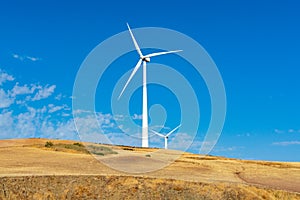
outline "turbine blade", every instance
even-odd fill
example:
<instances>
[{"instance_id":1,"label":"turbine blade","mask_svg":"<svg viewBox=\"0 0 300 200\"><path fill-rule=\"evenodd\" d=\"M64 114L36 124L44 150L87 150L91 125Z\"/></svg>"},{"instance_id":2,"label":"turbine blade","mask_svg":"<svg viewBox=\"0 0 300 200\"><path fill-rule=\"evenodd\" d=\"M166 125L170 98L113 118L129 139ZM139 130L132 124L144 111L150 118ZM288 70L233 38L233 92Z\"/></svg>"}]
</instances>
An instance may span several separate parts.
<instances>
[{"instance_id":1,"label":"turbine blade","mask_svg":"<svg viewBox=\"0 0 300 200\"><path fill-rule=\"evenodd\" d=\"M146 57L152 57L161 55L173 53L180 52L183 50L173 50L175 51L170 51L162 52L152 53L145 56Z\"/></svg>"},{"instance_id":2,"label":"turbine blade","mask_svg":"<svg viewBox=\"0 0 300 200\"><path fill-rule=\"evenodd\" d=\"M169 132L166 136L167 137L174 132L180 127L181 127L181 124Z\"/></svg>"},{"instance_id":3,"label":"turbine blade","mask_svg":"<svg viewBox=\"0 0 300 200\"><path fill-rule=\"evenodd\" d=\"M127 86L131 80L132 78L135 74L141 65L142 59L140 59L135 67L132 72L124 87L121 92L118 98L118 100L119 100L125 90Z\"/></svg>"},{"instance_id":4,"label":"turbine blade","mask_svg":"<svg viewBox=\"0 0 300 200\"><path fill-rule=\"evenodd\" d=\"M135 38L134 37L133 33L132 32L128 23L127 22L127 26L129 31L134 44L137 51L140 57L142 58L143 56L139 46L138 45L138 44Z\"/></svg>"},{"instance_id":5,"label":"turbine blade","mask_svg":"<svg viewBox=\"0 0 300 200\"><path fill-rule=\"evenodd\" d=\"M150 131L157 135L161 137L166 137L164 135L157 132L151 129L149 129Z\"/></svg>"}]
</instances>

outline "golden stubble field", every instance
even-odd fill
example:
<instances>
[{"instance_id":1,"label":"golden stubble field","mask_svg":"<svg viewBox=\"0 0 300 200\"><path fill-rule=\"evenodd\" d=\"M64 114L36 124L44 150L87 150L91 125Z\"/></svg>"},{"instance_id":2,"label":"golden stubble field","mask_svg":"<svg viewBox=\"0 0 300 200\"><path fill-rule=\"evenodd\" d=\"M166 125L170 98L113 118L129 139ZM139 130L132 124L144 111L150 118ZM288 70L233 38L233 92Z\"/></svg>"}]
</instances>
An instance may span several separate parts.
<instances>
[{"instance_id":1,"label":"golden stubble field","mask_svg":"<svg viewBox=\"0 0 300 200\"><path fill-rule=\"evenodd\" d=\"M179 152L159 150L159 154L151 154L158 149L144 149L140 148L103 145L118 153L109 155L99 156L100 162L92 155L70 149L58 148L47 148L43 146L50 139L18 139L14 140L0 140L0 199L300 199L300 163L280 162L248 161L209 156L200 157L199 155L185 153L169 165L159 170L146 173L133 173L144 167L151 169L160 166L169 157ZM75 141L51 140L55 144L73 144ZM115 168L121 167L132 173L123 172L107 167L106 163Z\"/></svg>"}]
</instances>

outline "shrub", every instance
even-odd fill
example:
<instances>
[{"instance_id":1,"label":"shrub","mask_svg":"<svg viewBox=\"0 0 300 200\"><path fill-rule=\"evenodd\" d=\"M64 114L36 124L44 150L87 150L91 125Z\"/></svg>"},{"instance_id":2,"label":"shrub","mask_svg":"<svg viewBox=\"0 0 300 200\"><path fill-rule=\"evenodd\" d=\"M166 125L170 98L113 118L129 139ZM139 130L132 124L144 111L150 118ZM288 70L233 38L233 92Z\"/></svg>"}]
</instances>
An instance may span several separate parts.
<instances>
[{"instance_id":1,"label":"shrub","mask_svg":"<svg viewBox=\"0 0 300 200\"><path fill-rule=\"evenodd\" d=\"M112 149L108 147L102 146L88 145L90 146L87 146L88 149L90 153L103 156L105 155L112 154L116 154L118 153L112 150Z\"/></svg>"},{"instance_id":2,"label":"shrub","mask_svg":"<svg viewBox=\"0 0 300 200\"><path fill-rule=\"evenodd\" d=\"M72 144L78 146L80 147L84 147L85 146L81 143L76 142Z\"/></svg>"},{"instance_id":3,"label":"shrub","mask_svg":"<svg viewBox=\"0 0 300 200\"><path fill-rule=\"evenodd\" d=\"M51 141L47 141L45 144L45 147L49 148L53 146L54 145Z\"/></svg>"},{"instance_id":4,"label":"shrub","mask_svg":"<svg viewBox=\"0 0 300 200\"><path fill-rule=\"evenodd\" d=\"M134 151L134 149L132 148L125 147L121 149L129 151Z\"/></svg>"}]
</instances>

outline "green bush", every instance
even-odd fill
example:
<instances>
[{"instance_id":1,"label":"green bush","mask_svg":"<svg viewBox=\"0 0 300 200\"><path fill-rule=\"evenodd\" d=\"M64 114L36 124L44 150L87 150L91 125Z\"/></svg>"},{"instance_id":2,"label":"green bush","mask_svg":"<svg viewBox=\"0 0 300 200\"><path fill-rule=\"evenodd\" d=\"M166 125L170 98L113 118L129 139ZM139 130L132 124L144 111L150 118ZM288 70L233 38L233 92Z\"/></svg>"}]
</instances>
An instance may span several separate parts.
<instances>
[{"instance_id":1,"label":"green bush","mask_svg":"<svg viewBox=\"0 0 300 200\"><path fill-rule=\"evenodd\" d=\"M45 144L45 147L49 148L53 146L54 145L51 141L47 141Z\"/></svg>"},{"instance_id":2,"label":"green bush","mask_svg":"<svg viewBox=\"0 0 300 200\"><path fill-rule=\"evenodd\" d=\"M81 143L76 142L72 144L78 146L80 147L84 147L85 146Z\"/></svg>"},{"instance_id":3,"label":"green bush","mask_svg":"<svg viewBox=\"0 0 300 200\"><path fill-rule=\"evenodd\" d=\"M87 146L88 149L90 153L97 155L101 155L102 156L110 154L116 154L118 153L112 150L112 149L108 147L102 146L88 145L90 146Z\"/></svg>"}]
</instances>

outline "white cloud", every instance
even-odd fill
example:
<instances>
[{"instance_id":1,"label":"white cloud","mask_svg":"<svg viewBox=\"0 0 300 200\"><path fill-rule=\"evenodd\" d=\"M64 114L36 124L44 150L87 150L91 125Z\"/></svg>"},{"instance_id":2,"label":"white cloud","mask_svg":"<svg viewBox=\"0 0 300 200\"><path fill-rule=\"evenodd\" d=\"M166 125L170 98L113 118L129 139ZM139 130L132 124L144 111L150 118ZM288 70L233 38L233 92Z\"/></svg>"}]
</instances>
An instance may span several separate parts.
<instances>
[{"instance_id":1,"label":"white cloud","mask_svg":"<svg viewBox=\"0 0 300 200\"><path fill-rule=\"evenodd\" d=\"M21 61L30 60L30 61L35 62L41 60L41 58L31 56L23 55L16 54L12 54L13 58L17 59Z\"/></svg>"},{"instance_id":2,"label":"white cloud","mask_svg":"<svg viewBox=\"0 0 300 200\"><path fill-rule=\"evenodd\" d=\"M28 84L22 85L21 85L17 82L11 90L8 90L9 95L14 98L21 97L22 95L26 95L23 99L24 101L17 100L19 101L17 102L31 101L35 101L47 98L51 96L55 91L56 85L50 85L52 86L47 85L43 87L43 86L38 84L34 84L26 85Z\"/></svg>"},{"instance_id":3,"label":"white cloud","mask_svg":"<svg viewBox=\"0 0 300 200\"><path fill-rule=\"evenodd\" d=\"M171 128L170 127L166 127L163 125L153 125L155 126L151 126L150 128L159 132L159 131L163 129L170 130Z\"/></svg>"},{"instance_id":4,"label":"white cloud","mask_svg":"<svg viewBox=\"0 0 300 200\"><path fill-rule=\"evenodd\" d=\"M39 121L35 114L35 112L27 112L23 113L20 113L16 118L17 124L16 122L15 129L20 131L18 132L24 137L34 137L38 127L39 127Z\"/></svg>"},{"instance_id":5,"label":"white cloud","mask_svg":"<svg viewBox=\"0 0 300 200\"><path fill-rule=\"evenodd\" d=\"M300 145L300 141L285 141L281 142L276 142L272 143L272 145L283 146L296 145Z\"/></svg>"},{"instance_id":6,"label":"white cloud","mask_svg":"<svg viewBox=\"0 0 300 200\"><path fill-rule=\"evenodd\" d=\"M284 131L283 130L275 129L274 132L280 134L284 133Z\"/></svg>"},{"instance_id":7,"label":"white cloud","mask_svg":"<svg viewBox=\"0 0 300 200\"><path fill-rule=\"evenodd\" d=\"M25 59L21 56L17 54L12 54L13 58L18 59L22 61Z\"/></svg>"},{"instance_id":8,"label":"white cloud","mask_svg":"<svg viewBox=\"0 0 300 200\"><path fill-rule=\"evenodd\" d=\"M50 138L73 139L79 139L72 114L71 108L65 104L57 104L59 99L67 97L62 94L55 94L56 85L25 84L23 85L16 81L15 84L10 84L5 88L0 88L0 138L17 138L40 137ZM120 132L120 130L117 125L116 121L121 121L131 116L121 116L123 115L113 116L110 114L94 113L94 111L78 110L74 112L76 115L76 124L80 134L81 139L96 142L107 143L111 143L111 141L115 144L140 145L141 141L139 137L130 136ZM14 81L13 76L4 73L0 70L0 77L1 84L7 81ZM42 104L37 100L46 99L52 102L45 105ZM20 55L13 55L18 59ZM137 118L142 117L136 115ZM136 134L140 135L140 132Z\"/></svg>"},{"instance_id":9,"label":"white cloud","mask_svg":"<svg viewBox=\"0 0 300 200\"><path fill-rule=\"evenodd\" d=\"M113 115L115 116L113 117L115 121L119 122L123 122L125 120L125 116L123 115L119 115L121 114L117 115Z\"/></svg>"},{"instance_id":10,"label":"white cloud","mask_svg":"<svg viewBox=\"0 0 300 200\"><path fill-rule=\"evenodd\" d=\"M32 99L32 101L35 101L47 98L53 94L56 87L56 85L50 85L52 86L47 85L43 88L39 88L38 92L35 95Z\"/></svg>"},{"instance_id":11,"label":"white cloud","mask_svg":"<svg viewBox=\"0 0 300 200\"><path fill-rule=\"evenodd\" d=\"M121 145L136 146L141 146L141 140L138 136L137 138L136 136L141 134L137 133L133 135L127 135L123 133L117 132L114 132L106 134L107 138L110 140L111 144Z\"/></svg>"},{"instance_id":12,"label":"white cloud","mask_svg":"<svg viewBox=\"0 0 300 200\"><path fill-rule=\"evenodd\" d=\"M76 131L74 123L72 117L66 120L53 118L51 116L47 110L46 106L40 107L42 108L37 108L26 106L26 111L16 114L12 111L3 110L0 114L0 138L18 138L41 137L49 138L72 139L79 139Z\"/></svg>"},{"instance_id":13,"label":"white cloud","mask_svg":"<svg viewBox=\"0 0 300 200\"><path fill-rule=\"evenodd\" d=\"M11 95L15 97L16 96L18 95L33 94L35 89L36 89L36 86L33 85L29 86L27 85L19 86L19 83L17 82L11 91Z\"/></svg>"},{"instance_id":14,"label":"white cloud","mask_svg":"<svg viewBox=\"0 0 300 200\"><path fill-rule=\"evenodd\" d=\"M140 138L141 134L139 133L130 132L130 135L126 133L120 132L120 131L115 120L116 116L112 116L112 114L94 113L92 111L82 110L75 110L74 112L76 115L74 119L76 122L76 126L82 140L86 141L90 141L102 143L116 144L127 145L136 145L140 146L141 140ZM117 118L123 118L123 116L117 116Z\"/></svg>"},{"instance_id":15,"label":"white cloud","mask_svg":"<svg viewBox=\"0 0 300 200\"><path fill-rule=\"evenodd\" d=\"M47 112L47 110L46 106L44 106L41 108L36 108L28 106L26 106L27 110L34 115L41 114L43 114Z\"/></svg>"},{"instance_id":16,"label":"white cloud","mask_svg":"<svg viewBox=\"0 0 300 200\"><path fill-rule=\"evenodd\" d=\"M6 108L13 104L15 99L12 97L6 92L1 88L0 89L0 108Z\"/></svg>"},{"instance_id":17,"label":"white cloud","mask_svg":"<svg viewBox=\"0 0 300 200\"><path fill-rule=\"evenodd\" d=\"M99 124L103 127L103 126L109 128L113 127L115 126L111 124L114 124L113 117L111 114L96 113L96 118Z\"/></svg>"},{"instance_id":18,"label":"white cloud","mask_svg":"<svg viewBox=\"0 0 300 200\"><path fill-rule=\"evenodd\" d=\"M36 84L26 85L28 84L22 85L21 85L17 82L12 89L4 88L0 88L0 108L7 108L14 104L15 103L18 105L22 104L26 104L26 102L39 100L44 99L49 97L53 94L56 87L55 85L51 85L51 86L47 85L44 87L40 85ZM14 80L12 77L8 78L4 78L2 77L7 77L6 75L1 77L3 78L0 81L4 82L7 80ZM59 108L54 108L57 109Z\"/></svg>"},{"instance_id":19,"label":"white cloud","mask_svg":"<svg viewBox=\"0 0 300 200\"><path fill-rule=\"evenodd\" d=\"M74 109L73 114L78 115L83 115L81 114L87 115L88 114L92 114L93 112L89 110L84 110L78 109L76 110L75 111Z\"/></svg>"},{"instance_id":20,"label":"white cloud","mask_svg":"<svg viewBox=\"0 0 300 200\"><path fill-rule=\"evenodd\" d=\"M0 68L0 86L4 85L2 84L8 81L13 81L14 79L14 77L13 76L8 74L5 72L3 72Z\"/></svg>"},{"instance_id":21,"label":"white cloud","mask_svg":"<svg viewBox=\"0 0 300 200\"><path fill-rule=\"evenodd\" d=\"M14 119L12 113L12 111L8 111L10 112L4 112L0 113L0 138L3 139L11 138L15 138L17 137L16 130L14 128L15 122L14 124Z\"/></svg>"},{"instance_id":22,"label":"white cloud","mask_svg":"<svg viewBox=\"0 0 300 200\"><path fill-rule=\"evenodd\" d=\"M77 133L74 123L72 119L69 120L65 122L59 122L55 123L49 120L43 121L40 126L41 136L46 138L50 138L69 139L79 139Z\"/></svg>"},{"instance_id":23,"label":"white cloud","mask_svg":"<svg viewBox=\"0 0 300 200\"><path fill-rule=\"evenodd\" d=\"M55 92L56 85L49 85L43 86L39 84L28 84L22 85L16 82L12 88L11 84L6 87L0 88L0 138L25 138L32 137L69 138L78 139L77 134L73 120L71 117L71 109L66 105L58 105L50 104L50 106L40 105L37 100L48 98ZM14 81L14 77L4 72L0 68L0 83L1 85L7 81ZM52 116L52 112L56 112L63 117L57 118L57 115ZM55 102L53 98L48 100ZM17 58L18 54L13 56Z\"/></svg>"},{"instance_id":24,"label":"white cloud","mask_svg":"<svg viewBox=\"0 0 300 200\"><path fill-rule=\"evenodd\" d=\"M80 138L85 141L92 141L102 143L111 143L109 139L108 139L106 135L108 132L114 130L109 126L112 122L111 123L112 117L112 115L108 114L97 113L96 115L93 113L88 111L84 111L80 110L81 111L75 111L76 113L80 113L80 117L78 114L74 119L76 123L76 127L80 135Z\"/></svg>"},{"instance_id":25,"label":"white cloud","mask_svg":"<svg viewBox=\"0 0 300 200\"><path fill-rule=\"evenodd\" d=\"M62 117L67 117L71 116L71 114L63 112L61 114Z\"/></svg>"},{"instance_id":26,"label":"white cloud","mask_svg":"<svg viewBox=\"0 0 300 200\"><path fill-rule=\"evenodd\" d=\"M64 104L65 105L59 106L57 106L53 104L49 104L48 106L49 110L49 113L53 113L59 111L68 107L68 106Z\"/></svg>"},{"instance_id":27,"label":"white cloud","mask_svg":"<svg viewBox=\"0 0 300 200\"><path fill-rule=\"evenodd\" d=\"M168 140L168 146L170 149L183 150L183 151L190 147L192 145L194 138L195 140L194 136L186 133L182 133L178 132L180 133L174 133L171 135L170 136ZM200 146L199 147L200 149Z\"/></svg>"},{"instance_id":28,"label":"white cloud","mask_svg":"<svg viewBox=\"0 0 300 200\"><path fill-rule=\"evenodd\" d=\"M250 137L252 135L248 132L245 133L237 134L237 137Z\"/></svg>"},{"instance_id":29,"label":"white cloud","mask_svg":"<svg viewBox=\"0 0 300 200\"><path fill-rule=\"evenodd\" d=\"M133 120L142 120L142 115L134 114L132 117Z\"/></svg>"},{"instance_id":30,"label":"white cloud","mask_svg":"<svg viewBox=\"0 0 300 200\"><path fill-rule=\"evenodd\" d=\"M0 113L0 127L12 127L13 124L12 111L8 111L10 112L6 112Z\"/></svg>"},{"instance_id":31,"label":"white cloud","mask_svg":"<svg viewBox=\"0 0 300 200\"><path fill-rule=\"evenodd\" d=\"M62 97L63 97L61 93L55 96L55 100L59 100L58 101L62 99Z\"/></svg>"},{"instance_id":32,"label":"white cloud","mask_svg":"<svg viewBox=\"0 0 300 200\"><path fill-rule=\"evenodd\" d=\"M37 61L42 60L40 58L36 57L26 56L26 58L34 62Z\"/></svg>"},{"instance_id":33,"label":"white cloud","mask_svg":"<svg viewBox=\"0 0 300 200\"><path fill-rule=\"evenodd\" d=\"M300 130L292 129L292 128L287 130L283 130L275 129L274 132L279 134L290 133L300 133Z\"/></svg>"}]
</instances>

